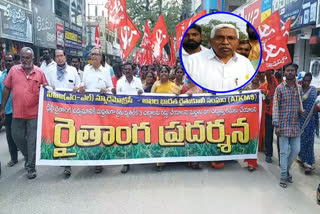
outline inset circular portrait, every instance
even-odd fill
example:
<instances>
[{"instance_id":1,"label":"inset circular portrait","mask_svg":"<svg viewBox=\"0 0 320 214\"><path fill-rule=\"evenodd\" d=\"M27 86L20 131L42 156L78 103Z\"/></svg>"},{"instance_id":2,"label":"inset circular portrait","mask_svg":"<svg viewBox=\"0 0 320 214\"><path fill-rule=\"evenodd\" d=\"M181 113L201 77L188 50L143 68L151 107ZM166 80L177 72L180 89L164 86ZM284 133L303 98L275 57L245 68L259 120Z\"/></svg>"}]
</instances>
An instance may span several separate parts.
<instances>
[{"instance_id":1,"label":"inset circular portrait","mask_svg":"<svg viewBox=\"0 0 320 214\"><path fill-rule=\"evenodd\" d=\"M197 85L205 90L217 93L226 93L241 89L249 83L258 71L261 61L262 56L261 47L261 42L257 32L251 24L241 17L231 13L225 12L215 12L204 16L192 23L185 33L180 46L180 58L184 69L189 79Z\"/></svg>"}]
</instances>

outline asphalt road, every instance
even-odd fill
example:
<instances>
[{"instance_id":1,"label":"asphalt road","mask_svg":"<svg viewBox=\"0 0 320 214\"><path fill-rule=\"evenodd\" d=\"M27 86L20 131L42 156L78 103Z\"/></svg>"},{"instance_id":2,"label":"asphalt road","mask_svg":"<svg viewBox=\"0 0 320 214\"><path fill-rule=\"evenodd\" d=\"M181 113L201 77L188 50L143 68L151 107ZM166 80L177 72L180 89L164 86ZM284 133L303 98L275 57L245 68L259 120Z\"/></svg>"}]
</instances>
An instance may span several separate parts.
<instances>
[{"instance_id":1,"label":"asphalt road","mask_svg":"<svg viewBox=\"0 0 320 214\"><path fill-rule=\"evenodd\" d=\"M0 179L0 214L22 213L26 214L75 213L97 213L120 214L128 213L137 214L151 213L172 214L224 213L285 214L293 213L320 214L320 206L316 204L316 189L320 181L320 164L314 175L306 176L296 163L292 170L294 184L290 184L286 190L279 186L279 170L276 159L272 164L265 163L263 154L259 153L259 169L253 173L248 172L243 161L228 161L224 169L212 169L208 163L202 163L202 170L192 170L186 167L186 163L168 164L162 172L155 171L154 165L136 165L126 174L120 174L121 166L106 166L102 174L96 175L90 167L73 167L72 176L68 179L64 179L62 167L38 166L38 177L33 180L27 180L21 156L20 154L19 163L13 167L9 168L5 165L9 159L9 155L3 128L0 134L0 160L2 164L2 175ZM320 158L320 144L318 139L315 146L318 163Z\"/></svg>"}]
</instances>

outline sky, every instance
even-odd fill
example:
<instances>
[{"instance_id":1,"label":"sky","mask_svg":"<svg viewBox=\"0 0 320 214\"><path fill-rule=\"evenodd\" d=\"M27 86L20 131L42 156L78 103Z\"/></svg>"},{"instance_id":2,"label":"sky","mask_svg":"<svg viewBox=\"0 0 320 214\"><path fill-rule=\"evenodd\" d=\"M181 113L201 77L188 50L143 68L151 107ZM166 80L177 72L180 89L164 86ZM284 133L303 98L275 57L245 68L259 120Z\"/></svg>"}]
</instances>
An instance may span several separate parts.
<instances>
[{"instance_id":1,"label":"sky","mask_svg":"<svg viewBox=\"0 0 320 214\"><path fill-rule=\"evenodd\" d=\"M197 24L205 24L209 23L210 20L214 19L214 20L229 21L236 22L238 27L239 27L242 32L247 35L246 30L246 22L239 18L235 16L227 14L213 14L208 16L207 16L198 21L197 20Z\"/></svg>"}]
</instances>

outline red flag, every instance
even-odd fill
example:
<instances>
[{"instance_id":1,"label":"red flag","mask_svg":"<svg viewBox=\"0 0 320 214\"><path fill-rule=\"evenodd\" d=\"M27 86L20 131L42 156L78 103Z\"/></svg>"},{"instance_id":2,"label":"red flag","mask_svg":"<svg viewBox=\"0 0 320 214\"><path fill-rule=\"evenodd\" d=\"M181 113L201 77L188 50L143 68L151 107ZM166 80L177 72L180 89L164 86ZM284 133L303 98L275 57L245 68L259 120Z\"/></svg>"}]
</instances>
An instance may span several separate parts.
<instances>
[{"instance_id":1,"label":"red flag","mask_svg":"<svg viewBox=\"0 0 320 214\"><path fill-rule=\"evenodd\" d=\"M291 62L291 57L289 52L287 48L287 43L283 42L283 38L281 33L279 30L276 35L262 44L263 52L262 58L262 62L259 70L264 71L268 70L269 69L277 69L282 67L286 64L290 62Z\"/></svg>"},{"instance_id":2,"label":"red flag","mask_svg":"<svg viewBox=\"0 0 320 214\"><path fill-rule=\"evenodd\" d=\"M160 15L160 16L152 32L151 36L151 40L153 48L154 55L157 57L161 54L161 49L169 42L169 38L166 27L163 15Z\"/></svg>"},{"instance_id":3,"label":"red flag","mask_svg":"<svg viewBox=\"0 0 320 214\"><path fill-rule=\"evenodd\" d=\"M281 28L281 33L285 43L286 43L287 45L289 36L291 21L291 17Z\"/></svg>"},{"instance_id":4,"label":"red flag","mask_svg":"<svg viewBox=\"0 0 320 214\"><path fill-rule=\"evenodd\" d=\"M108 1L105 6L105 7L108 11L108 28L112 31L113 31L121 26L125 21L127 16L126 9L126 0L108 0Z\"/></svg>"},{"instance_id":5,"label":"red flag","mask_svg":"<svg viewBox=\"0 0 320 214\"><path fill-rule=\"evenodd\" d=\"M146 20L145 28L144 30L144 34L141 44L141 48L148 50L151 50L152 48L151 42L150 39L151 38L150 31L149 22L150 21Z\"/></svg>"},{"instance_id":6,"label":"red flag","mask_svg":"<svg viewBox=\"0 0 320 214\"><path fill-rule=\"evenodd\" d=\"M120 45L122 52L123 56L121 57L126 58L127 58L129 54L133 49L135 46L141 35L137 28L133 23L131 19L127 16L126 15L126 20L124 24L125 25L120 26L119 30L118 31L118 36L120 41Z\"/></svg>"},{"instance_id":7,"label":"red flag","mask_svg":"<svg viewBox=\"0 0 320 214\"><path fill-rule=\"evenodd\" d=\"M142 51L141 55L142 53L141 58L141 64L144 65L149 65L153 64L153 61L151 53L149 50L143 49L143 53Z\"/></svg>"},{"instance_id":8,"label":"red flag","mask_svg":"<svg viewBox=\"0 0 320 214\"><path fill-rule=\"evenodd\" d=\"M258 27L258 33L262 42L263 42L269 39L275 35L279 32L280 32L280 18L279 11L276 11L264 21Z\"/></svg>"},{"instance_id":9,"label":"red flag","mask_svg":"<svg viewBox=\"0 0 320 214\"><path fill-rule=\"evenodd\" d=\"M174 48L173 33L171 33L171 42L170 46L171 58L171 66L175 66L176 64L175 50Z\"/></svg>"},{"instance_id":10,"label":"red flag","mask_svg":"<svg viewBox=\"0 0 320 214\"><path fill-rule=\"evenodd\" d=\"M179 50L182 39L185 32L191 24L199 18L205 15L206 15L206 10L204 10L194 16L179 23L176 27L176 50Z\"/></svg>"},{"instance_id":11,"label":"red flag","mask_svg":"<svg viewBox=\"0 0 320 214\"><path fill-rule=\"evenodd\" d=\"M134 62L134 63L139 64L140 59L141 55L141 52L137 50L135 53Z\"/></svg>"},{"instance_id":12,"label":"red flag","mask_svg":"<svg viewBox=\"0 0 320 214\"><path fill-rule=\"evenodd\" d=\"M98 29L98 26L96 26L95 31L95 47L100 49L101 47L100 37Z\"/></svg>"}]
</instances>

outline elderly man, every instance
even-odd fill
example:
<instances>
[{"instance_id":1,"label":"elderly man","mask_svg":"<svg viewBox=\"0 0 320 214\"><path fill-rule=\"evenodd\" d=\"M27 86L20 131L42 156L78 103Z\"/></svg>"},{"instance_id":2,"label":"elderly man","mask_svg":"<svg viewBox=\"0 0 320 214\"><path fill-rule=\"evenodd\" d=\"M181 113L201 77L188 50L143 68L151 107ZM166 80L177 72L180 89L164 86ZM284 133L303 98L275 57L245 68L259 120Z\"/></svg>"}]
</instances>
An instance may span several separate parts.
<instances>
[{"instance_id":1,"label":"elderly man","mask_svg":"<svg viewBox=\"0 0 320 214\"><path fill-rule=\"evenodd\" d=\"M144 92L142 84L140 79L134 76L134 68L133 64L129 63L126 63L124 66L124 77L120 78L117 83L116 92L117 94L134 95L139 95L143 93ZM123 165L121 172L123 173L127 173L129 170L129 165Z\"/></svg>"},{"instance_id":2,"label":"elderly man","mask_svg":"<svg viewBox=\"0 0 320 214\"><path fill-rule=\"evenodd\" d=\"M248 59L241 55L235 52L239 44L239 33L236 27L231 24L219 24L212 29L210 37L210 42L212 49L189 56L186 65L185 64L186 71L193 81L205 88L212 91L220 92L233 90L243 85L251 78L254 73L254 68Z\"/></svg>"},{"instance_id":3,"label":"elderly man","mask_svg":"<svg viewBox=\"0 0 320 214\"><path fill-rule=\"evenodd\" d=\"M85 90L100 90L101 93L111 92L113 86L110 74L110 73L111 72L101 65L102 57L101 49L97 48L92 48L90 56L91 54L92 65L85 68L83 75L83 81L80 90L81 93L85 93ZM104 170L102 166L96 166L95 169L95 173L100 173Z\"/></svg>"},{"instance_id":4,"label":"elderly man","mask_svg":"<svg viewBox=\"0 0 320 214\"><path fill-rule=\"evenodd\" d=\"M113 87L113 86L111 78L110 71L103 67L101 63L102 55L101 50L97 48L92 48L91 53L92 66L88 67L84 70L83 79L82 92L84 88L85 89L99 89L101 93L110 92Z\"/></svg>"},{"instance_id":5,"label":"elderly man","mask_svg":"<svg viewBox=\"0 0 320 214\"><path fill-rule=\"evenodd\" d=\"M55 69L55 70L51 72L46 74L46 78L48 82L48 85L54 88L77 89L75 90L77 90L80 85L80 78L77 71L75 67L71 66L69 66L66 62L66 57L64 51L60 49L56 49L55 54L56 64L54 65Z\"/></svg>"},{"instance_id":6,"label":"elderly man","mask_svg":"<svg viewBox=\"0 0 320 214\"><path fill-rule=\"evenodd\" d=\"M55 67L55 71L49 72L46 75L47 80L49 85L50 86L54 88L72 89L75 91L77 91L79 87L81 82L77 70L73 66L69 66L66 62L66 57L64 51L65 50L57 49L55 52L55 56L56 62ZM67 166L66 166L64 171L64 175L68 178L71 174L71 167Z\"/></svg>"},{"instance_id":7,"label":"elderly man","mask_svg":"<svg viewBox=\"0 0 320 214\"><path fill-rule=\"evenodd\" d=\"M40 87L42 85L46 85L47 81L43 72L38 67L33 65L34 51L28 47L24 47L21 51L21 64L13 66L3 83L5 86L3 93L1 108L1 116L5 117L5 108L11 91L12 93L13 110L12 129L12 137L17 146L24 156L26 161L26 168L28 172L27 176L30 180L36 177L35 163L36 145L37 122Z\"/></svg>"},{"instance_id":8,"label":"elderly man","mask_svg":"<svg viewBox=\"0 0 320 214\"><path fill-rule=\"evenodd\" d=\"M14 166L18 161L18 150L16 145L12 137L11 129L12 117L12 111L13 113L12 104L12 94L9 95L8 101L5 107L5 118L2 118L6 120L4 122L6 129L5 128L6 133L6 137L9 149L10 156L11 160L7 163L7 166L10 167ZM14 55L10 54L9 54L5 56L5 61L6 69L5 69L0 77L0 100L2 100L2 94L5 87L3 83L3 81L7 75L8 75L10 70L14 65Z\"/></svg>"}]
</instances>

